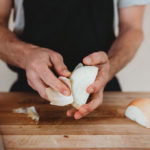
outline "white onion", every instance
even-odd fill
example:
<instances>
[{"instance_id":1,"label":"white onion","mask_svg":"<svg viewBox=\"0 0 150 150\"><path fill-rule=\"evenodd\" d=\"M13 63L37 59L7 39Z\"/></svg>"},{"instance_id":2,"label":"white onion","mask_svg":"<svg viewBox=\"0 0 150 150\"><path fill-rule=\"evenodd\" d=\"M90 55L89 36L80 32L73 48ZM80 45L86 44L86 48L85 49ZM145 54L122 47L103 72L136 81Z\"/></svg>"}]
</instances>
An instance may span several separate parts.
<instances>
[{"instance_id":1,"label":"white onion","mask_svg":"<svg viewBox=\"0 0 150 150\"><path fill-rule=\"evenodd\" d=\"M98 72L98 68L94 66L83 66L83 65L81 62L74 70L71 75L70 78L70 79L63 77L59 77L62 81L70 87L71 91L71 95L69 96L65 96L49 87L49 88L46 89L46 93L52 105L63 106L70 104L72 104L75 108L79 109L78 108L87 102L89 96L89 92L88 94L87 91L88 86L92 84L95 80Z\"/></svg>"}]
</instances>

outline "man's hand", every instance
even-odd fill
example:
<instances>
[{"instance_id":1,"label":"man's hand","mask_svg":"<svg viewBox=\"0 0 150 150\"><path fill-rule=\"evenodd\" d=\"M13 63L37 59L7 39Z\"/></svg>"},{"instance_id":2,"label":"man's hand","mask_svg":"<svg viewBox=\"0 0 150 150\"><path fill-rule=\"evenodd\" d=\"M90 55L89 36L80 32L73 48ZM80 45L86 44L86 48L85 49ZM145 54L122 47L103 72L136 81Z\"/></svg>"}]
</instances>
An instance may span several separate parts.
<instances>
[{"instance_id":1,"label":"man's hand","mask_svg":"<svg viewBox=\"0 0 150 150\"><path fill-rule=\"evenodd\" d=\"M62 56L59 54L51 50L35 46L32 45L19 40L15 34L8 29L8 22L11 10L13 7L13 0L0 0L0 58L9 64L16 66L25 70L26 72L28 82L31 87L39 93L42 98L47 99L47 97L45 93L45 89L46 87L50 87L57 91L61 92L65 95L69 95L70 91L68 87L63 83L53 74L52 69L54 69L58 75L68 77L70 74L66 66L64 65Z\"/></svg>"},{"instance_id":2,"label":"man's hand","mask_svg":"<svg viewBox=\"0 0 150 150\"><path fill-rule=\"evenodd\" d=\"M99 71L96 79L95 82L88 87L87 90L88 93L91 94L90 99L89 97L90 102L89 103L84 105L79 108L79 110L73 109L68 110L67 112L67 116L74 116L75 119L79 119L85 116L96 109L102 103L103 99L103 91L105 86L109 79L109 69L110 71L109 61L106 53L100 51L91 54L83 59L83 63L86 65L97 66L99 69Z\"/></svg>"},{"instance_id":3,"label":"man's hand","mask_svg":"<svg viewBox=\"0 0 150 150\"><path fill-rule=\"evenodd\" d=\"M63 94L64 95L70 95L70 91L68 87L55 76L52 70L56 70L55 71L59 76L63 76L67 77L70 76L70 73L64 63L63 60L62 56L58 53L54 51L45 48L41 48L36 46L31 46L33 50L29 53L26 59L26 63L25 67L28 84L35 90L39 93L42 98L47 99L46 92L45 94L45 89L46 87L50 87L55 90Z\"/></svg>"}]
</instances>

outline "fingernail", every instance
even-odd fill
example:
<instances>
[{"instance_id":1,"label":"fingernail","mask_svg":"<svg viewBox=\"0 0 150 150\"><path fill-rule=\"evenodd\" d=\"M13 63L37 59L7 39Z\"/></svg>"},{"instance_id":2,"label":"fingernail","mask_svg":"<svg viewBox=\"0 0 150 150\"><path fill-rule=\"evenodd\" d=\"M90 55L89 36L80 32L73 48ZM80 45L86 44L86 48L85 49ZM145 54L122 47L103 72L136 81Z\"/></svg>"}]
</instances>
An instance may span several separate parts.
<instances>
[{"instance_id":1,"label":"fingernail","mask_svg":"<svg viewBox=\"0 0 150 150\"><path fill-rule=\"evenodd\" d=\"M94 88L92 88L88 89L89 94L90 93L93 93L94 92Z\"/></svg>"},{"instance_id":2,"label":"fingernail","mask_svg":"<svg viewBox=\"0 0 150 150\"><path fill-rule=\"evenodd\" d=\"M64 74L68 76L72 73L67 70L64 70L63 73Z\"/></svg>"},{"instance_id":3,"label":"fingernail","mask_svg":"<svg viewBox=\"0 0 150 150\"><path fill-rule=\"evenodd\" d=\"M85 57L85 62L88 64L92 63L91 62L91 60L88 56L86 59Z\"/></svg>"},{"instance_id":4,"label":"fingernail","mask_svg":"<svg viewBox=\"0 0 150 150\"><path fill-rule=\"evenodd\" d=\"M79 120L77 119L81 119L81 116L77 115L76 114L75 119Z\"/></svg>"},{"instance_id":5,"label":"fingernail","mask_svg":"<svg viewBox=\"0 0 150 150\"><path fill-rule=\"evenodd\" d=\"M66 96L69 96L70 93L69 92L65 90L64 92L63 90L63 94Z\"/></svg>"}]
</instances>

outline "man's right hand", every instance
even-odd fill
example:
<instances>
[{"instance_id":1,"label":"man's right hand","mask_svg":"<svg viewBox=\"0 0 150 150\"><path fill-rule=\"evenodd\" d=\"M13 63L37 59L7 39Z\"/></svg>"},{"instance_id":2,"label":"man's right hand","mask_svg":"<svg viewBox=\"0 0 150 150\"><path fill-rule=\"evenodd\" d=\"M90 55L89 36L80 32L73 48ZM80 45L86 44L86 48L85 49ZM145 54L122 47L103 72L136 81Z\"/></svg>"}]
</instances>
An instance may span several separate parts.
<instances>
[{"instance_id":1,"label":"man's right hand","mask_svg":"<svg viewBox=\"0 0 150 150\"><path fill-rule=\"evenodd\" d=\"M54 51L48 49L35 46L30 46L32 47L32 51L27 55L25 66L26 73L28 84L35 90L39 93L42 98L47 99L47 96L45 92L46 87L50 87L55 90L63 94L64 95L70 95L70 89L61 81L55 76L52 70L56 70L54 71L60 76L70 77L70 73L67 68L63 61L63 57L58 53Z\"/></svg>"},{"instance_id":2,"label":"man's right hand","mask_svg":"<svg viewBox=\"0 0 150 150\"><path fill-rule=\"evenodd\" d=\"M65 95L69 95L70 91L68 87L63 83L53 74L52 69L54 69L58 75L59 76L63 76L67 77L71 74L70 73L67 68L64 64L62 56L56 52L53 51L48 49L35 46L23 42L18 39L15 34L8 29L8 22L11 10L13 7L13 0L0 0L0 58L9 64L25 69L28 82L31 87L39 93L42 98L47 99L47 97L45 93L45 89L46 87L50 87L59 92L60 92Z\"/></svg>"}]
</instances>

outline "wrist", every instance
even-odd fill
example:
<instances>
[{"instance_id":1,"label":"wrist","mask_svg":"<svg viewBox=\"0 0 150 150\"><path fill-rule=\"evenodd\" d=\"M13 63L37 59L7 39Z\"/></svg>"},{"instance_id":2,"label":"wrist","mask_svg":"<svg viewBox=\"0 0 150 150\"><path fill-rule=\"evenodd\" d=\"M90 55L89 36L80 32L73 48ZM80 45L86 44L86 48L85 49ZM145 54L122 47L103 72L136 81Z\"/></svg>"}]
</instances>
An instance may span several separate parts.
<instances>
[{"instance_id":1,"label":"wrist","mask_svg":"<svg viewBox=\"0 0 150 150\"><path fill-rule=\"evenodd\" d=\"M112 79L115 75L117 72L115 69L115 67L113 63L113 59L111 58L109 58L109 62L110 68L108 78L108 83L111 79L112 81Z\"/></svg>"},{"instance_id":2,"label":"wrist","mask_svg":"<svg viewBox=\"0 0 150 150\"><path fill-rule=\"evenodd\" d=\"M13 43L13 46L17 54L15 54L16 58L15 65L19 67L20 68L24 69L25 70L27 62L27 58L31 55L31 52L33 52L33 47L36 47L32 45L21 41L15 41L17 42Z\"/></svg>"}]
</instances>

